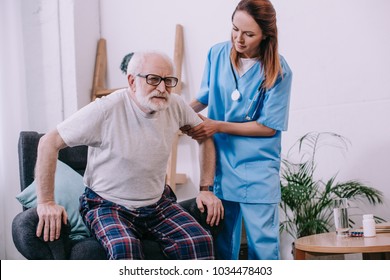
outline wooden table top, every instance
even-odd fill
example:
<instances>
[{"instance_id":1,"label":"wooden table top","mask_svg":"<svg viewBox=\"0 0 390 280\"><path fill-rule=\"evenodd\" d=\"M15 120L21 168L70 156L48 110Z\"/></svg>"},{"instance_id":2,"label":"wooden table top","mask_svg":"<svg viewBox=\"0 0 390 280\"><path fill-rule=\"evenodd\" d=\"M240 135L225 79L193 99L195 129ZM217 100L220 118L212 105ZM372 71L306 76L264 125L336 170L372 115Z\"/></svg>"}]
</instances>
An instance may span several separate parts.
<instances>
[{"instance_id":1,"label":"wooden table top","mask_svg":"<svg viewBox=\"0 0 390 280\"><path fill-rule=\"evenodd\" d=\"M337 237L335 232L328 232L330 233L325 233L308 236L300 238L295 241L295 247L300 250L307 252L324 253L371 253L390 252L390 233L377 233L376 237Z\"/></svg>"}]
</instances>

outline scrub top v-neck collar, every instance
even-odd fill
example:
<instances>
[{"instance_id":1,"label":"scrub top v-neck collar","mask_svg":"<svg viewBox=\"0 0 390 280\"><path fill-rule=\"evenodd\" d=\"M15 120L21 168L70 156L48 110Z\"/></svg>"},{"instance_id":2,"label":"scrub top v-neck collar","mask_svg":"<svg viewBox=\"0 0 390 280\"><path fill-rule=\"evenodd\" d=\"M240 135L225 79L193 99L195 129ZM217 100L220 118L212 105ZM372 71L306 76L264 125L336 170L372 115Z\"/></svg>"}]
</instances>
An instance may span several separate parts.
<instances>
[{"instance_id":1,"label":"scrub top v-neck collar","mask_svg":"<svg viewBox=\"0 0 390 280\"><path fill-rule=\"evenodd\" d=\"M240 69L236 72L239 76L239 78L243 77L258 61L258 59L254 58L240 58ZM235 88L231 94L231 100L236 101L240 100L242 95L238 89L238 79L234 70L231 60L229 60L230 64L231 71L234 79L235 84Z\"/></svg>"}]
</instances>

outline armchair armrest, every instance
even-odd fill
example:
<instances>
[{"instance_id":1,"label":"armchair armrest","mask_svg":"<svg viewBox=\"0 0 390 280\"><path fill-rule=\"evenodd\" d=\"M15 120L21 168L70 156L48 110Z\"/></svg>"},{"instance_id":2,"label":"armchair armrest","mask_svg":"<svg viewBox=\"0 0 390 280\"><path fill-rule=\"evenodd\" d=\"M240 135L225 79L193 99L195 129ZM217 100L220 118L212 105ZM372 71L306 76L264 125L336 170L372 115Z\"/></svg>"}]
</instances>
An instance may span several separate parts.
<instances>
[{"instance_id":1,"label":"armchair armrest","mask_svg":"<svg viewBox=\"0 0 390 280\"><path fill-rule=\"evenodd\" d=\"M46 242L36 236L35 233L39 218L35 207L26 210L18 214L14 219L12 225L12 234L14 243L17 249L28 259L47 259L62 260L67 259L66 244L64 243L69 242L68 236L70 231L70 226L64 225L59 239L51 242Z\"/></svg>"}]
</instances>

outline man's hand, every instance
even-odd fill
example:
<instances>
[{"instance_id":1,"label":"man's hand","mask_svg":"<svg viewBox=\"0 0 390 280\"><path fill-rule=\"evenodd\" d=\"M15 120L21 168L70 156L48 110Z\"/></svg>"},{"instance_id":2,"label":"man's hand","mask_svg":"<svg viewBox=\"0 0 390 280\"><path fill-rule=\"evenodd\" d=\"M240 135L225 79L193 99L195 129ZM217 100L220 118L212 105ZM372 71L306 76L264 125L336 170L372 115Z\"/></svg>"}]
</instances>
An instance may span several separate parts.
<instances>
[{"instance_id":1,"label":"man's hand","mask_svg":"<svg viewBox=\"0 0 390 280\"><path fill-rule=\"evenodd\" d=\"M206 223L210 225L211 226L218 225L220 221L220 220L224 218L224 209L221 200L215 196L213 192L209 191L200 191L200 192L196 199L197 205L201 213L204 213L205 209L206 206L207 210L207 214Z\"/></svg>"},{"instance_id":2,"label":"man's hand","mask_svg":"<svg viewBox=\"0 0 390 280\"><path fill-rule=\"evenodd\" d=\"M62 223L67 224L67 220L68 216L65 210L65 208L53 202L48 202L46 203L41 203L37 205L37 213L39 217L39 220L36 232L37 237L41 237L43 232L43 241L54 241L60 237Z\"/></svg>"}]
</instances>

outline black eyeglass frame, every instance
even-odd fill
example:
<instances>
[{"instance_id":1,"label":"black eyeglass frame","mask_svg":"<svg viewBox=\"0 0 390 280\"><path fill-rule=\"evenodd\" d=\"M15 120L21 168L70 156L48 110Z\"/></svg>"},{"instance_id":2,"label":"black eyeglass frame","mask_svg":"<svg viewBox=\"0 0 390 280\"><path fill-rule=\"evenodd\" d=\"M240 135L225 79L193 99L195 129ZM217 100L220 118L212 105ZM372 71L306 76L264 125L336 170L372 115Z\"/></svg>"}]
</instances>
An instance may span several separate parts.
<instances>
[{"instance_id":1,"label":"black eyeglass frame","mask_svg":"<svg viewBox=\"0 0 390 280\"><path fill-rule=\"evenodd\" d=\"M162 77L158 75L154 74L149 74L143 75L139 73L140 74L137 74L138 77L145 78L147 84L154 86L158 86L161 82L162 81L164 81L166 87L169 88L173 88L177 86L178 82L178 78L171 76L166 77ZM156 83L151 83L151 82L149 78L152 76L157 79L160 80ZM171 79L171 80L173 83L173 85L168 85L166 82L167 79Z\"/></svg>"}]
</instances>

